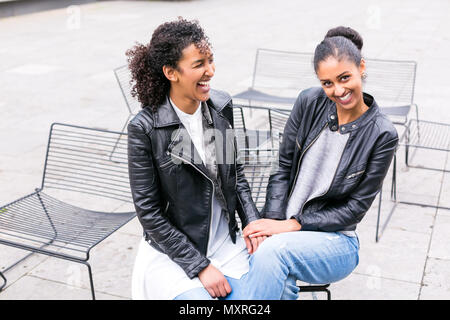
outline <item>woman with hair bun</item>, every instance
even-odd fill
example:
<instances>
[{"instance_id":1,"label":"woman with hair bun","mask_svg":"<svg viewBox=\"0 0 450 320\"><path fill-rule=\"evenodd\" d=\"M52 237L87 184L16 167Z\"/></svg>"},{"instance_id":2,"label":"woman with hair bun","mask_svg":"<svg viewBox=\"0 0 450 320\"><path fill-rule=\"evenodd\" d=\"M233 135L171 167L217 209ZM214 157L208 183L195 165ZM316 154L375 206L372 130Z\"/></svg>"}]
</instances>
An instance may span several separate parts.
<instances>
[{"instance_id":1,"label":"woman with hair bun","mask_svg":"<svg viewBox=\"0 0 450 320\"><path fill-rule=\"evenodd\" d=\"M238 228L235 216L237 210L243 227L258 217L258 212L253 202L248 184L244 176L242 165L236 162L233 136L226 133L233 125L231 97L226 93L210 89L210 80L214 76L215 68L211 46L203 30L196 21L180 19L162 24L154 32L148 45L138 44L128 51L129 66L134 84L132 91L144 107L128 126L128 158L131 190L138 218L143 228L144 236L140 244L133 271L132 299L204 299L221 298L232 299L234 295L240 292L240 279L248 270L248 257L265 237L244 238L236 235Z\"/></svg>"},{"instance_id":2,"label":"woman with hair bun","mask_svg":"<svg viewBox=\"0 0 450 320\"><path fill-rule=\"evenodd\" d=\"M322 86L305 90L299 94L285 128L279 156L279 170L270 177L267 190L266 202L261 214L262 219L250 223L244 230L244 236L250 237L269 236L250 258L250 270L246 277L246 292L243 299L296 299L298 291L296 280L314 284L324 284L341 280L350 274L358 264L359 241L355 230L357 225L363 218L381 188L398 143L398 135L390 120L380 110L374 98L363 91L366 66L360 51L363 44L361 36L352 28L338 27L328 31L324 40L316 47L314 55L314 70Z\"/></svg>"}]
</instances>

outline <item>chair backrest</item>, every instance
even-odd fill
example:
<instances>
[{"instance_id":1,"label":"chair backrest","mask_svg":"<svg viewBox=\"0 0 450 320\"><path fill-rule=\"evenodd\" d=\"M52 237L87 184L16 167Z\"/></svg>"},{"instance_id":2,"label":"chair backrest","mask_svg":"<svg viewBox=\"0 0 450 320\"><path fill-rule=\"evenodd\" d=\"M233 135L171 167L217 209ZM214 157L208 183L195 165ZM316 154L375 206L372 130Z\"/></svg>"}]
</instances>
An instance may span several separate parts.
<instances>
[{"instance_id":1,"label":"chair backrest","mask_svg":"<svg viewBox=\"0 0 450 320\"><path fill-rule=\"evenodd\" d=\"M279 96L296 97L301 90L320 85L313 68L313 53L290 52L264 49L257 49L254 72L253 77L252 88L263 92L272 93L276 92ZM364 84L364 91L374 96L381 107L396 107L410 105L414 103L414 90L415 84L417 63L413 61L392 60L378 59L365 59L368 77Z\"/></svg>"},{"instance_id":2,"label":"chair backrest","mask_svg":"<svg viewBox=\"0 0 450 320\"><path fill-rule=\"evenodd\" d=\"M282 109L273 107L257 106L250 106L244 105L236 104L233 106L234 126L235 129L244 129L244 131L249 129L259 129L268 128L271 133L277 130L282 133L284 130L285 125L289 117L291 110ZM251 128L246 127L247 122L251 124Z\"/></svg>"},{"instance_id":3,"label":"chair backrest","mask_svg":"<svg viewBox=\"0 0 450 320\"><path fill-rule=\"evenodd\" d=\"M270 109L269 110L269 120L271 133L277 130L282 134L284 130L286 123L289 118L290 114L290 110Z\"/></svg>"},{"instance_id":4,"label":"chair backrest","mask_svg":"<svg viewBox=\"0 0 450 320\"><path fill-rule=\"evenodd\" d=\"M272 148L277 148L281 142L283 131L290 114L290 110L279 109L275 108L260 106L253 106L239 105L235 104L233 110L235 124L234 126L238 142L238 148L255 148L270 141ZM251 123L251 128L246 127L246 123Z\"/></svg>"},{"instance_id":5,"label":"chair backrest","mask_svg":"<svg viewBox=\"0 0 450 320\"><path fill-rule=\"evenodd\" d=\"M128 202L132 202L131 190L129 184L127 150L127 134L123 133L58 123L53 123L50 130L41 189L50 188L84 193Z\"/></svg>"},{"instance_id":6,"label":"chair backrest","mask_svg":"<svg viewBox=\"0 0 450 320\"><path fill-rule=\"evenodd\" d=\"M235 105L237 106L233 106L233 120L234 128L237 129L246 129L245 122L245 120L243 110L241 106Z\"/></svg>"},{"instance_id":7,"label":"chair backrest","mask_svg":"<svg viewBox=\"0 0 450 320\"><path fill-rule=\"evenodd\" d=\"M309 53L292 52L264 49L257 49L252 85L252 89L279 96L295 98L302 89L320 85L315 75L312 63L313 55Z\"/></svg>"},{"instance_id":8,"label":"chair backrest","mask_svg":"<svg viewBox=\"0 0 450 320\"><path fill-rule=\"evenodd\" d=\"M238 155L238 160L243 164L245 177L249 184L253 200L258 210L262 209L265 203L266 195L266 191L270 175L277 171L279 163L278 162L278 149L272 149L240 149Z\"/></svg>"},{"instance_id":9,"label":"chair backrest","mask_svg":"<svg viewBox=\"0 0 450 320\"><path fill-rule=\"evenodd\" d=\"M374 96L377 102L380 107L392 107L409 106L414 103L414 93L416 74L417 63L414 61L402 61L375 59L365 59L366 63L367 75L364 85L364 91Z\"/></svg>"},{"instance_id":10,"label":"chair backrest","mask_svg":"<svg viewBox=\"0 0 450 320\"><path fill-rule=\"evenodd\" d=\"M141 109L141 104L136 98L131 95L131 87L132 89L131 81L131 77L130 72L127 65L124 65L114 69L114 73L122 93L128 109L130 114L134 115L138 113Z\"/></svg>"}]
</instances>

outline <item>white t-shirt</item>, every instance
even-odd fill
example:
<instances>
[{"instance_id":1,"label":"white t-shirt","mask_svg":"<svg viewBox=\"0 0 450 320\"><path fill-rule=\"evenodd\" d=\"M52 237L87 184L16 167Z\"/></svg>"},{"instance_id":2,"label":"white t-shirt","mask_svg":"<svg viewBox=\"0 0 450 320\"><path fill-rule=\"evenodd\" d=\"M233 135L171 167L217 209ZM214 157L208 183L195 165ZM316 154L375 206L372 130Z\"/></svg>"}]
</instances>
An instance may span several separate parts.
<instances>
[{"instance_id":1,"label":"white t-shirt","mask_svg":"<svg viewBox=\"0 0 450 320\"><path fill-rule=\"evenodd\" d=\"M170 259L167 255L156 250L142 239L138 251L134 267L132 281L132 299L173 299L180 294L191 289L203 286L198 277L190 279L181 267ZM214 196L207 253L207 257L215 267L219 269L224 275L238 279L249 270L248 255L244 239L238 234L235 245L231 239L228 229L228 224L218 201ZM182 112L170 99L171 103L181 122L188 132L195 147L203 162L205 162L205 148L203 138L202 110L201 103L193 115Z\"/></svg>"}]
</instances>

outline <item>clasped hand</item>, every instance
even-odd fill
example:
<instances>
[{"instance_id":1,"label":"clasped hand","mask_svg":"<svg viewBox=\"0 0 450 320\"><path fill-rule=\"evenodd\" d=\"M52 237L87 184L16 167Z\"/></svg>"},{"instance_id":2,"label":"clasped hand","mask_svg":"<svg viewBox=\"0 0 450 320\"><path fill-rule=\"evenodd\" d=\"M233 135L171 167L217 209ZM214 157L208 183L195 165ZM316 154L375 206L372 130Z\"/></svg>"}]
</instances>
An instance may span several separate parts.
<instances>
[{"instance_id":1,"label":"clasped hand","mask_svg":"<svg viewBox=\"0 0 450 320\"><path fill-rule=\"evenodd\" d=\"M251 222L244 228L243 233L249 255L255 252L260 244L268 237L278 233L297 231L301 229L301 225L294 219L282 220L264 219L260 219ZM216 268L211 263L197 275L205 288L213 298L220 297L226 297L232 290L225 276Z\"/></svg>"},{"instance_id":2,"label":"clasped hand","mask_svg":"<svg viewBox=\"0 0 450 320\"><path fill-rule=\"evenodd\" d=\"M243 234L249 254L254 253L258 247L266 238L275 234L286 232L297 231L301 229L301 225L294 219L282 220L264 219L261 219L250 222L244 229Z\"/></svg>"}]
</instances>

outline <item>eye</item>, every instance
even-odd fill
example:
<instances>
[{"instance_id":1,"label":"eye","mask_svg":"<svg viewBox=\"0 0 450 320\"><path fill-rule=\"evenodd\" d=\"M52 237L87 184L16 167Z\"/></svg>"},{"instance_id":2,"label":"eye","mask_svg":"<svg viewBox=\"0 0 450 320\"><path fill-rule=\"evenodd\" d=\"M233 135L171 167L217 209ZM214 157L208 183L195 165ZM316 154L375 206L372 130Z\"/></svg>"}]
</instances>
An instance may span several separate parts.
<instances>
[{"instance_id":1,"label":"eye","mask_svg":"<svg viewBox=\"0 0 450 320\"><path fill-rule=\"evenodd\" d=\"M329 87L333 84L329 81L323 81L322 84L324 87Z\"/></svg>"},{"instance_id":2,"label":"eye","mask_svg":"<svg viewBox=\"0 0 450 320\"><path fill-rule=\"evenodd\" d=\"M345 81L349 80L350 76L351 75L345 75L341 77L341 81Z\"/></svg>"}]
</instances>

